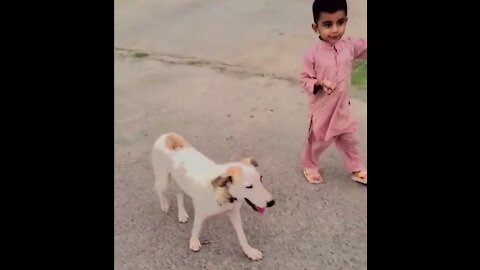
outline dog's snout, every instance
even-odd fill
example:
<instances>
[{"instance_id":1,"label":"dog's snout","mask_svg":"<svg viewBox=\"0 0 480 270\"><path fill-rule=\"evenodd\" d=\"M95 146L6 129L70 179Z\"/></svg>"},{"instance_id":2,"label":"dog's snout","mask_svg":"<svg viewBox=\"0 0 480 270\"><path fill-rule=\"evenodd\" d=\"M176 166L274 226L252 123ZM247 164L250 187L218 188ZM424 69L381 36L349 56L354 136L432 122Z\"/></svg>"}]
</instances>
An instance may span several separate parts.
<instances>
[{"instance_id":1,"label":"dog's snout","mask_svg":"<svg viewBox=\"0 0 480 270\"><path fill-rule=\"evenodd\" d=\"M267 207L272 207L275 203L275 201L273 200L267 202Z\"/></svg>"}]
</instances>

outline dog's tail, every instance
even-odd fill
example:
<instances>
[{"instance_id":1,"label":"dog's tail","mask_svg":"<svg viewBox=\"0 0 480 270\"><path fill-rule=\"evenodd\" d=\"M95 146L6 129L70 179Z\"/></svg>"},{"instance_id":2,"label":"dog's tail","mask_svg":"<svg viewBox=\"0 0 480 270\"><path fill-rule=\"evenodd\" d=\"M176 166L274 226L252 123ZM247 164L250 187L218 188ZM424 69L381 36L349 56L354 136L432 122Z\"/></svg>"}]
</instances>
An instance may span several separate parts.
<instances>
[{"instance_id":1,"label":"dog's tail","mask_svg":"<svg viewBox=\"0 0 480 270\"><path fill-rule=\"evenodd\" d=\"M175 154L176 152L189 146L188 142L180 135L175 133L165 133L158 138L155 142L152 150L151 157L152 164L155 177L155 189L164 189L168 183L169 175L168 166L171 161L168 157Z\"/></svg>"},{"instance_id":2,"label":"dog's tail","mask_svg":"<svg viewBox=\"0 0 480 270\"><path fill-rule=\"evenodd\" d=\"M180 135L175 133L167 133L165 137L165 143L164 145L166 149L172 151L179 150L185 148L189 146L188 142Z\"/></svg>"},{"instance_id":3,"label":"dog's tail","mask_svg":"<svg viewBox=\"0 0 480 270\"><path fill-rule=\"evenodd\" d=\"M154 144L153 151L153 153L157 152L165 154L171 154L171 153L185 148L189 146L189 143L180 135L176 133L165 133L158 138Z\"/></svg>"}]
</instances>

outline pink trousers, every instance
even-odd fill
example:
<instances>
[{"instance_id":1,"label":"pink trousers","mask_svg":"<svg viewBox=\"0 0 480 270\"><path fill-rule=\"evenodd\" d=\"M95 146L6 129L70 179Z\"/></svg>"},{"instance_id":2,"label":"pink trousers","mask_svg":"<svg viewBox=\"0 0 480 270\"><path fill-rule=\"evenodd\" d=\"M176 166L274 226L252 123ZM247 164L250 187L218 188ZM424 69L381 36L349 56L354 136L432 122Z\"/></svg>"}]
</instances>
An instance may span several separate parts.
<instances>
[{"instance_id":1,"label":"pink trousers","mask_svg":"<svg viewBox=\"0 0 480 270\"><path fill-rule=\"evenodd\" d=\"M324 140L315 136L313 131L309 134L301 155L301 165L304 170L312 172L318 172L320 166L318 161L321 154L333 143L339 151L346 169L349 173L364 170L364 168L359 147L359 143L354 133L345 133L337 136L327 141Z\"/></svg>"}]
</instances>

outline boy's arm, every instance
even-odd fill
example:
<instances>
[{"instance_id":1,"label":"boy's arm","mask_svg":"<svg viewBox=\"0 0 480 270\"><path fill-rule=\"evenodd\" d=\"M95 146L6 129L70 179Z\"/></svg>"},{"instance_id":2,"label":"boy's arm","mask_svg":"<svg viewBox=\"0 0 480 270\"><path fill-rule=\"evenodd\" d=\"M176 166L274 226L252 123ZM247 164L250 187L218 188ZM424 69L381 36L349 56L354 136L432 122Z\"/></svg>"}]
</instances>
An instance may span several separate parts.
<instances>
[{"instance_id":1,"label":"boy's arm","mask_svg":"<svg viewBox=\"0 0 480 270\"><path fill-rule=\"evenodd\" d=\"M323 89L319 80L317 80L315 71L314 67L315 65L315 61L314 56L312 51L310 51L305 54L303 61L303 66L302 71L300 74L300 81L303 88L307 93L312 94L316 94L319 90Z\"/></svg>"},{"instance_id":2,"label":"boy's arm","mask_svg":"<svg viewBox=\"0 0 480 270\"><path fill-rule=\"evenodd\" d=\"M361 38L357 39L353 39L352 42L353 40L354 55L355 59L362 59L367 60L367 41L364 39Z\"/></svg>"}]
</instances>

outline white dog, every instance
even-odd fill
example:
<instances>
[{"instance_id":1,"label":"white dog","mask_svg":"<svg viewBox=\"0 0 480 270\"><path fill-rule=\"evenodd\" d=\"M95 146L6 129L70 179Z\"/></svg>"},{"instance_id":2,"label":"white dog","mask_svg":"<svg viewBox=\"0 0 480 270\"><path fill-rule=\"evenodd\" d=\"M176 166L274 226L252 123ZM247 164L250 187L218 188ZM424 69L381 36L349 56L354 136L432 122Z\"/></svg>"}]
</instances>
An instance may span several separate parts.
<instances>
[{"instance_id":1,"label":"white dog","mask_svg":"<svg viewBox=\"0 0 480 270\"><path fill-rule=\"evenodd\" d=\"M192 198L194 209L194 220L189 245L191 250L198 252L201 246L199 236L202 224L207 217L225 212L227 213L237 235L240 244L245 254L252 260L258 260L262 258L262 253L248 244L242 225L240 211L243 199L256 211L263 214L265 208L275 205L271 195L262 184L261 176L256 169L258 165L256 161L250 158L246 158L240 161L221 164L216 164L193 147L180 135L173 133L167 133L159 137L153 146L152 155L152 163L155 176L155 183L154 187L159 197L162 211L167 212L170 207L164 193L172 177L180 189L176 194L178 205L178 220L183 223L187 221L189 217L184 207L183 191Z\"/></svg>"}]
</instances>

